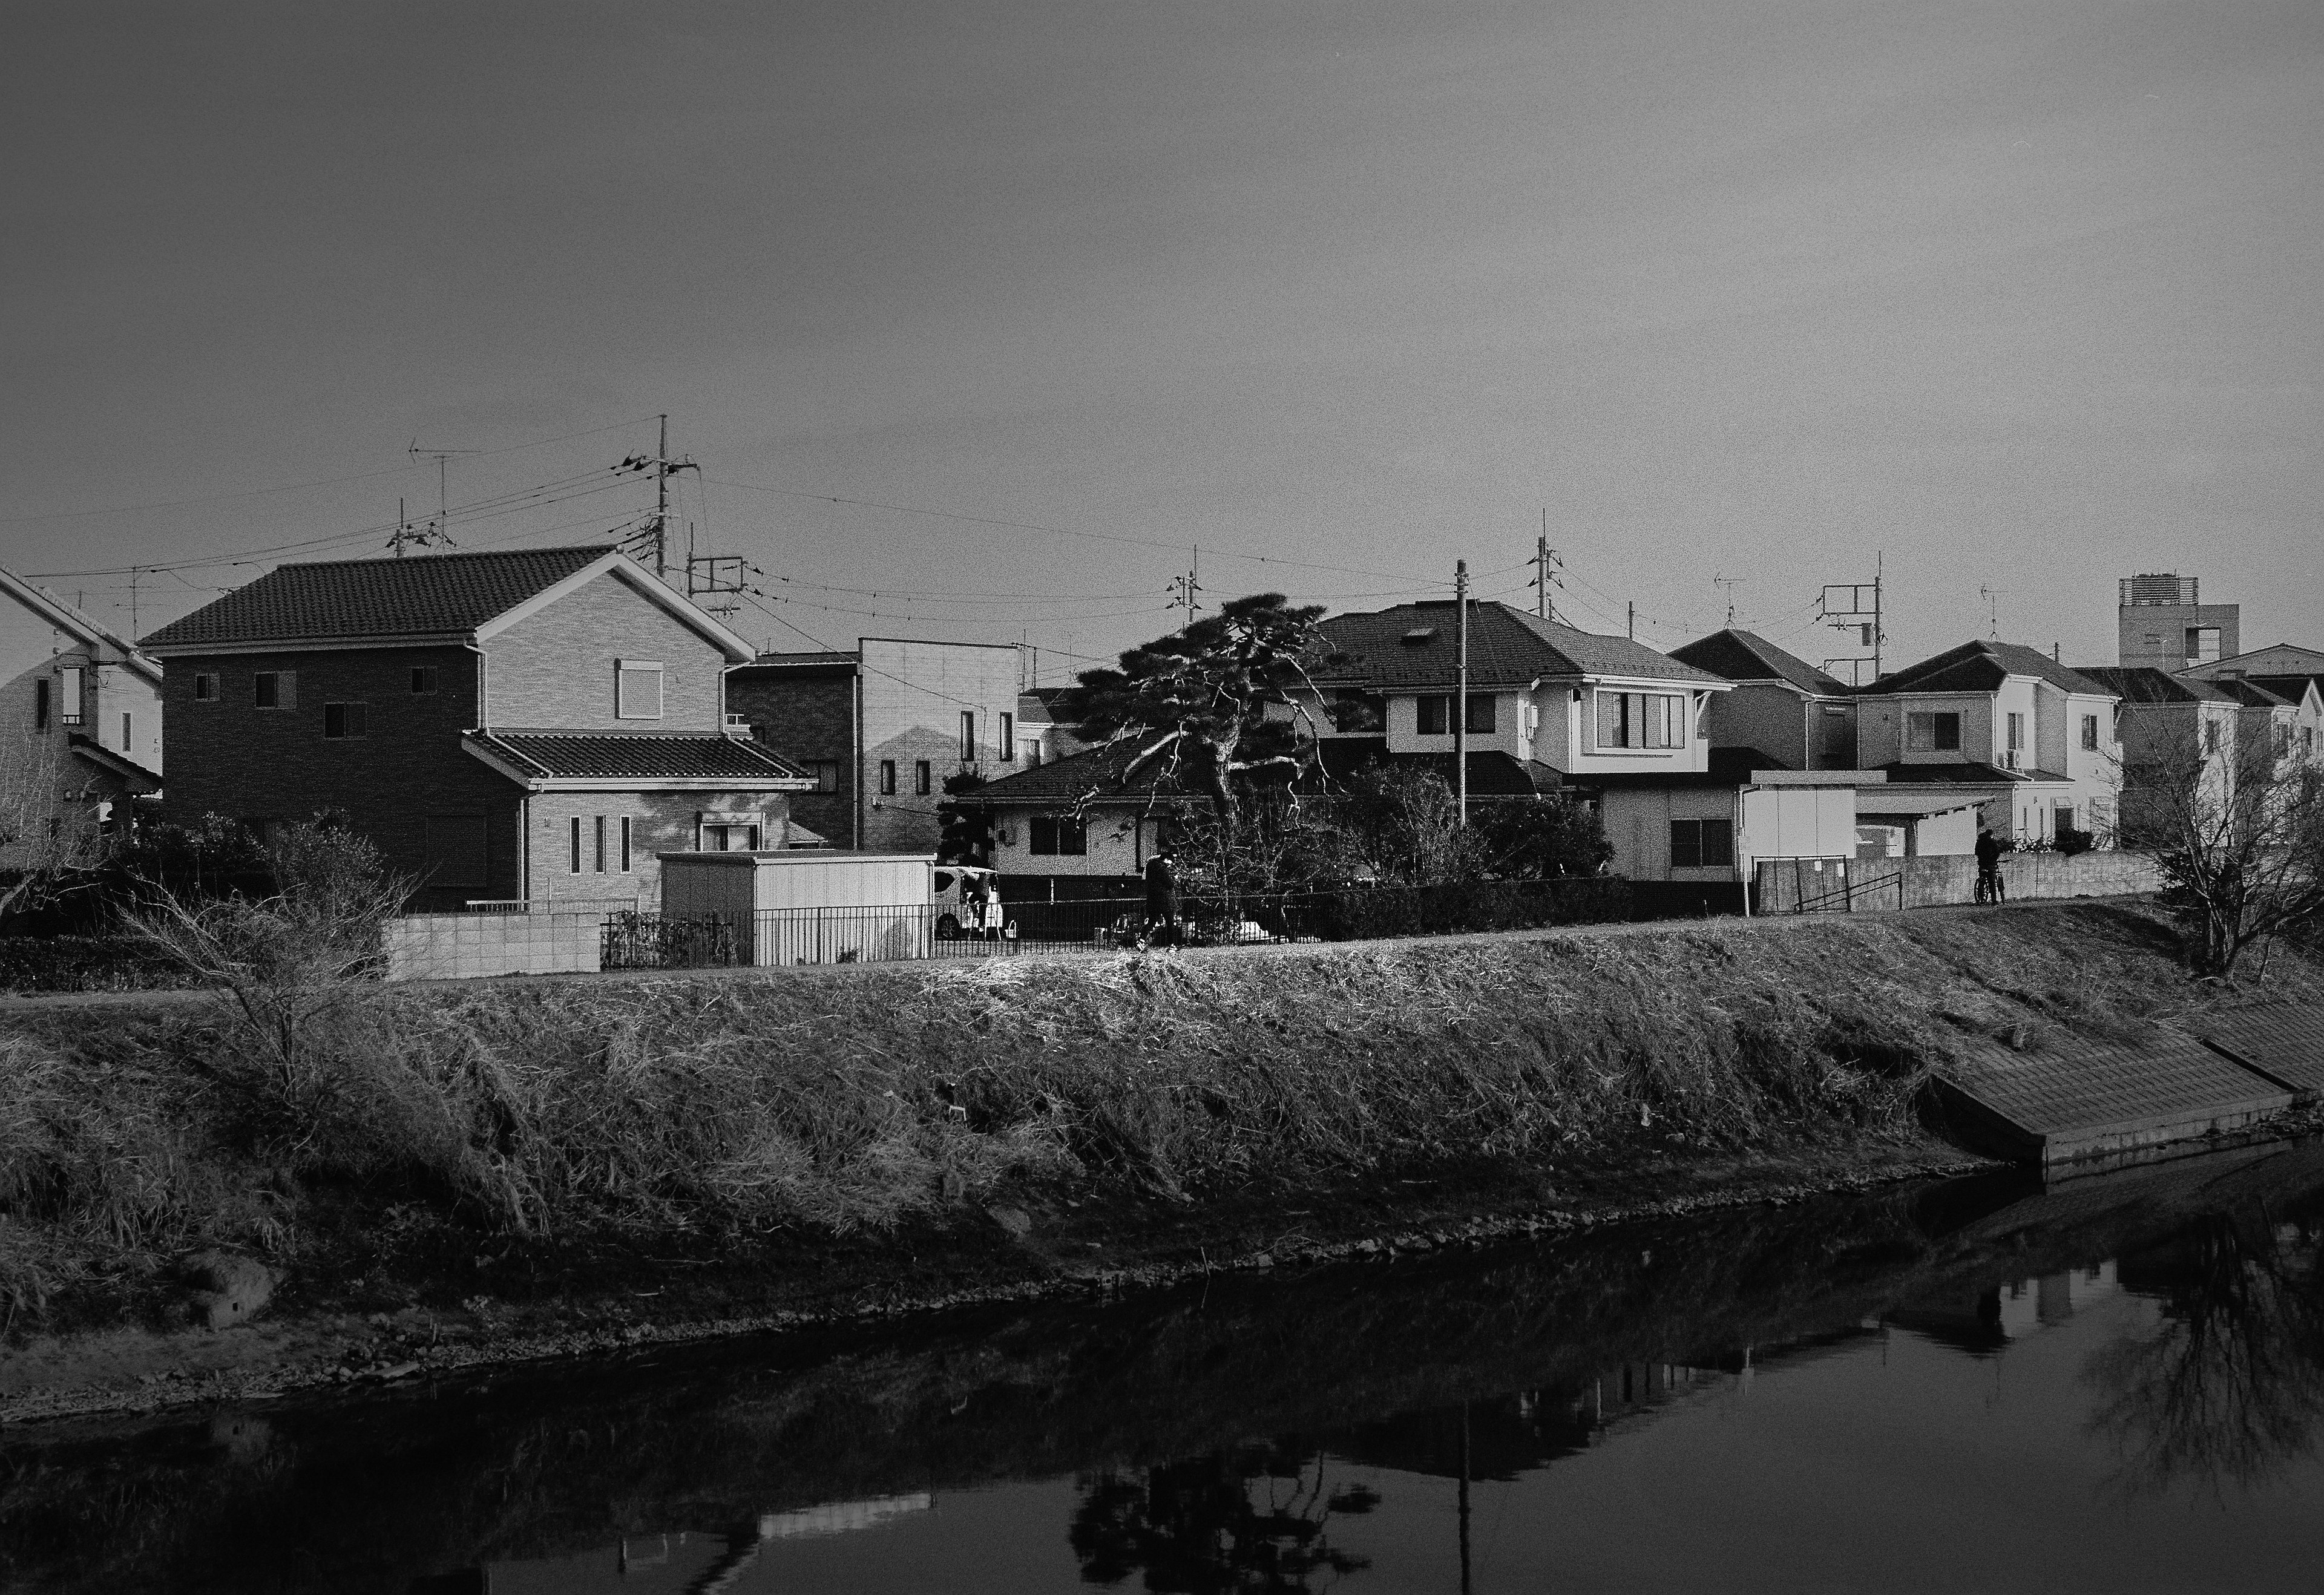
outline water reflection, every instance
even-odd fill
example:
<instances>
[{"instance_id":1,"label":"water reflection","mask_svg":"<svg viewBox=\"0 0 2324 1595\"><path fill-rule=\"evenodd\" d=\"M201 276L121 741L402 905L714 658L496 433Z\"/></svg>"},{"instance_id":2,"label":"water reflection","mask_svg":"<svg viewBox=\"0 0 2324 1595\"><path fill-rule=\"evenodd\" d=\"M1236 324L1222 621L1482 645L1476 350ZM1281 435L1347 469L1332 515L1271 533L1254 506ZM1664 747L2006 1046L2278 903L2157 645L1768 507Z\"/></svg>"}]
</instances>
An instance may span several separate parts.
<instances>
[{"instance_id":1,"label":"water reflection","mask_svg":"<svg viewBox=\"0 0 2324 1595\"><path fill-rule=\"evenodd\" d=\"M2235 1154L2040 1191L2008 1180L1967 1182L1674 1223L1477 1257L1402 1259L1121 1304L998 1314L881 1335L756 1342L653 1364L512 1378L450 1394L293 1402L207 1419L44 1427L0 1436L0 1581L48 1589L620 1590L1130 1587L1194 1593L1452 1586L1524 1539L1514 1527L1577 1502L1555 1553L1582 1571L1609 1504L1648 1488L1674 1530L1619 1549L1632 1582L1655 1581L1637 1560L1694 1533L1758 1554L1828 1554L1801 1581L1880 1583L1846 1556L1892 1554L1875 1525L1858 1547L1835 1530L1831 1498L1889 1466L1868 1502L1922 1492L1998 1522L2021 1507L2008 1478L2047 1480L2030 1533L2130 1544L2138 1523L2092 1517L2102 1499L2292 1488L2318 1510L2273 1514L2280 1530L2324 1522L2324 1474L2314 1446L2324 1403L2324 1148ZM1758 1453L1772 1447L1820 1480L1789 1494ZM2052 1448L2036 1474L2009 1474L2028 1438ZM1978 1406L2007 1388L2015 1403L2006 1434Z\"/></svg>"},{"instance_id":2,"label":"water reflection","mask_svg":"<svg viewBox=\"0 0 2324 1595\"><path fill-rule=\"evenodd\" d=\"M2120 1339L2090 1359L2084 1378L2099 1395L2090 1426L2111 1440L2123 1458L2118 1487L2132 1494L2157 1494L2178 1483L2251 1490L2290 1465L2313 1457L2319 1417L2324 1417L2324 1290L2319 1290L2316 1215L2272 1223L2262 1210L2203 1214L2165 1243L2121 1261L2124 1284L2160 1298L2160 1320L2153 1332Z\"/></svg>"}]
</instances>

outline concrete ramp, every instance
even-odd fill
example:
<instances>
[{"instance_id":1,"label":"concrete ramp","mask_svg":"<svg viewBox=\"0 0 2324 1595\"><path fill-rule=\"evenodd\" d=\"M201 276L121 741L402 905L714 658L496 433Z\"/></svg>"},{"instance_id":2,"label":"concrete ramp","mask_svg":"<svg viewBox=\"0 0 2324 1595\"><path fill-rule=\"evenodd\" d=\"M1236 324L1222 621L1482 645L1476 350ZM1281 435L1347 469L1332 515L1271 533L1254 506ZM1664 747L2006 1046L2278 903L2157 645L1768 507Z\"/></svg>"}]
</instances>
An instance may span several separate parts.
<instances>
[{"instance_id":1,"label":"concrete ramp","mask_svg":"<svg viewBox=\"0 0 2324 1595\"><path fill-rule=\"evenodd\" d=\"M2102 1041L2073 1037L2048 1037L2021 1052L1992 1040L1965 1043L1957 1060L1936 1071L1936 1095L1945 1126L1972 1148L2048 1167L2236 1131L2290 1109L2293 1092L2187 1035L2156 1026L2126 1041Z\"/></svg>"},{"instance_id":2,"label":"concrete ramp","mask_svg":"<svg viewBox=\"0 0 2324 1595\"><path fill-rule=\"evenodd\" d=\"M2182 1022L2182 1028L2220 1053L2278 1084L2305 1096L2324 1092L2324 1006L2277 1003L2206 1015Z\"/></svg>"}]
</instances>

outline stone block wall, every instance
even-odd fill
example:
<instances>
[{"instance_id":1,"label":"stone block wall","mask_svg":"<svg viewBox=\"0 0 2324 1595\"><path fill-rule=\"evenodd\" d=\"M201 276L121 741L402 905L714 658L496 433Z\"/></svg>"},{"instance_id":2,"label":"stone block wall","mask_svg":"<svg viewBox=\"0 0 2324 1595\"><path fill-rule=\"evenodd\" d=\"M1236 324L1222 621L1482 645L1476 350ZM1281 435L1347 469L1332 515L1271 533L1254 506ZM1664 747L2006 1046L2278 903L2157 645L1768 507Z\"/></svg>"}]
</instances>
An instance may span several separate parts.
<instances>
[{"instance_id":1,"label":"stone block wall","mask_svg":"<svg viewBox=\"0 0 2324 1595\"><path fill-rule=\"evenodd\" d=\"M1764 914L1793 914L1806 901L1813 911L1860 911L1973 903L1977 868L1973 855L1937 855L1896 859L1849 861L1844 875L1835 861L1825 861L1820 871L1804 862L1766 861L1758 863L1754 911ZM2095 851L2074 855L2048 853L2005 853L2000 867L2009 901L2143 894L2162 890L2160 872L2152 855L2133 852Z\"/></svg>"},{"instance_id":2,"label":"stone block wall","mask_svg":"<svg viewBox=\"0 0 2324 1595\"><path fill-rule=\"evenodd\" d=\"M543 974L595 972L599 968L604 913L549 913L530 914L428 914L407 916L388 922L385 934L389 981L456 979L510 974Z\"/></svg>"}]
</instances>

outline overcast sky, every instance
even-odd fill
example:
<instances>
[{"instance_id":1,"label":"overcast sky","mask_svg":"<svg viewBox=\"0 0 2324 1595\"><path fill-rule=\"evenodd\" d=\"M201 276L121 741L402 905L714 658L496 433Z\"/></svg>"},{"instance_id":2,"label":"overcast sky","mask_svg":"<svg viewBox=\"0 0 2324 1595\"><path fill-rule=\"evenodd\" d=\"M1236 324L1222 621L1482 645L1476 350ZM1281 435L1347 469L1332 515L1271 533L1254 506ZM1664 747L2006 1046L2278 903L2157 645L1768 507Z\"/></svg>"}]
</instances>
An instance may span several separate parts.
<instances>
[{"instance_id":1,"label":"overcast sky","mask_svg":"<svg viewBox=\"0 0 2324 1595\"><path fill-rule=\"evenodd\" d=\"M128 581L112 567L380 549L401 495L434 511L437 445L452 501L559 484L528 512L462 517L466 549L588 539L639 514L650 491L606 469L670 430L701 548L747 556L769 593L741 629L780 648L865 633L1016 640L1102 654L1168 628L1163 589L1197 544L1213 598L1273 587L1339 609L1427 595L1464 556L1482 591L1525 601L1523 567L1546 513L1577 623L1670 645L1737 618L1815 659L1822 583L1868 580L1884 553L1893 665L1985 632L2111 662L2116 577L2174 568L2241 604L2246 644L2324 640L2324 6L2314 2L13 6L0 226L0 558L127 626ZM138 577L138 627L150 630L282 556Z\"/></svg>"}]
</instances>

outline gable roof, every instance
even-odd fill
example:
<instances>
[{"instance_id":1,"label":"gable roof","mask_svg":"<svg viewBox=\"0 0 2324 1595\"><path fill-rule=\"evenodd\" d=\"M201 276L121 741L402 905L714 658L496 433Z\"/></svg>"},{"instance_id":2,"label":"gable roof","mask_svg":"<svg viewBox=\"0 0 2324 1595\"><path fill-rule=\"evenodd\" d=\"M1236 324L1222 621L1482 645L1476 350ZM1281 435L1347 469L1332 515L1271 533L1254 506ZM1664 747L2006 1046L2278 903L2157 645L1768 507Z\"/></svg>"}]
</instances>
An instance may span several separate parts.
<instances>
[{"instance_id":1,"label":"gable roof","mask_svg":"<svg viewBox=\"0 0 2324 1595\"><path fill-rule=\"evenodd\" d=\"M1812 695L1840 696L1852 691L1847 684L1750 632L1728 628L1673 650L1670 658L1737 682L1776 681Z\"/></svg>"},{"instance_id":2,"label":"gable roof","mask_svg":"<svg viewBox=\"0 0 2324 1595\"><path fill-rule=\"evenodd\" d=\"M2263 675L2246 678L2250 681L2295 705L2301 704L2309 692L2314 692L2324 700L2324 677L2302 675Z\"/></svg>"},{"instance_id":3,"label":"gable roof","mask_svg":"<svg viewBox=\"0 0 2324 1595\"><path fill-rule=\"evenodd\" d=\"M1608 637L1580 631L1497 602L1472 602L1470 606L1469 675L1471 690L1525 686L1540 677L1615 677L1720 689L1730 683L1628 639ZM1318 684L1360 684L1377 688L1451 687L1456 678L1458 616L1454 599L1402 604L1380 611L1338 615L1318 623L1330 654L1310 661L1310 676Z\"/></svg>"},{"instance_id":4,"label":"gable roof","mask_svg":"<svg viewBox=\"0 0 2324 1595\"><path fill-rule=\"evenodd\" d=\"M2234 705L2238 700L2218 683L2175 676L2154 667L2089 667L2083 673L2102 684L2104 688L2131 705L2163 705L2214 703Z\"/></svg>"},{"instance_id":5,"label":"gable roof","mask_svg":"<svg viewBox=\"0 0 2324 1595\"><path fill-rule=\"evenodd\" d=\"M287 564L148 635L144 646L163 657L207 650L428 640L476 641L528 615L601 574L610 574L717 646L732 661L750 659L751 647L711 616L642 570L618 549L587 546Z\"/></svg>"},{"instance_id":6,"label":"gable roof","mask_svg":"<svg viewBox=\"0 0 2324 1595\"><path fill-rule=\"evenodd\" d=\"M2246 678L2231 678L2210 683L2246 707L2261 708L2294 707L2293 700L2269 688L2263 684Z\"/></svg>"},{"instance_id":7,"label":"gable roof","mask_svg":"<svg viewBox=\"0 0 2324 1595\"><path fill-rule=\"evenodd\" d=\"M973 801L982 804L1068 807L1084 801L1109 805L1152 803L1170 807L1207 800L1160 775L1160 761L1148 766L1137 778L1125 783L1120 775L1130 756L1128 750L1101 746L1049 761L1038 767L994 779L974 789Z\"/></svg>"},{"instance_id":8,"label":"gable roof","mask_svg":"<svg viewBox=\"0 0 2324 1595\"><path fill-rule=\"evenodd\" d=\"M2118 696L2114 689L2093 678L2092 673L2068 668L2034 648L1990 640L1975 640L1883 677L1857 692L1868 696L1904 692L1979 692L1994 690L2010 676L2033 677L2070 693L2099 696Z\"/></svg>"},{"instance_id":9,"label":"gable roof","mask_svg":"<svg viewBox=\"0 0 2324 1595\"><path fill-rule=\"evenodd\" d=\"M0 567L0 590L53 629L75 637L98 655L117 654L119 659L101 659L99 662L118 663L158 688L163 677L159 665L131 642L88 617L78 608Z\"/></svg>"},{"instance_id":10,"label":"gable roof","mask_svg":"<svg viewBox=\"0 0 2324 1595\"><path fill-rule=\"evenodd\" d=\"M683 783L690 787L726 785L758 789L799 788L813 785L805 770L751 742L717 733L472 732L464 736L463 745L484 761L533 787L566 782L663 784Z\"/></svg>"}]
</instances>

